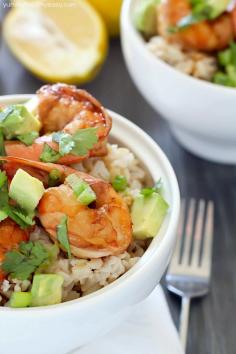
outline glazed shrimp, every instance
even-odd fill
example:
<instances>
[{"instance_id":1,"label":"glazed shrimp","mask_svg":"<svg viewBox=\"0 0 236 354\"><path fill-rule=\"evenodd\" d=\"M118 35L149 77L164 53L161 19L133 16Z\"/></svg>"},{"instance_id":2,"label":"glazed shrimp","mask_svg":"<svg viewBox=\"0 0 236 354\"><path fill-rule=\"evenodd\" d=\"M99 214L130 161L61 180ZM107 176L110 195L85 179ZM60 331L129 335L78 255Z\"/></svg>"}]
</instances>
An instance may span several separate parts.
<instances>
[{"instance_id":1,"label":"glazed shrimp","mask_svg":"<svg viewBox=\"0 0 236 354\"><path fill-rule=\"evenodd\" d=\"M177 25L180 20L191 13L191 5L189 0L164 0L158 7L158 33L164 37L168 37L171 41L179 43L188 49L201 50L209 52L226 48L233 39L235 35L235 31L236 27L233 22L231 13L224 13L216 19L211 21L203 21L189 26L174 34L169 34L169 28Z\"/></svg>"},{"instance_id":2,"label":"glazed shrimp","mask_svg":"<svg viewBox=\"0 0 236 354\"><path fill-rule=\"evenodd\" d=\"M23 241L27 241L29 236L29 232L25 230L22 230L15 222L8 218L1 222L0 223L0 281L4 279L5 278L4 273L1 269L1 263L4 259L5 253L15 248Z\"/></svg>"},{"instance_id":3,"label":"glazed shrimp","mask_svg":"<svg viewBox=\"0 0 236 354\"><path fill-rule=\"evenodd\" d=\"M70 186L65 182L59 186L47 189L39 203L38 210L38 215L42 225L49 234L53 241L57 241L57 227L61 221L62 217L66 215L68 219L68 236L72 254L77 257L84 258L97 258L112 255L116 255L125 251L128 247L132 238L132 227L130 214L126 204L123 200L115 191L110 184L106 182L65 166L52 164L47 164L18 158L4 157L0 160L16 163L23 166L31 167L48 172L56 169L60 171L62 180L67 176L71 174L75 174L88 183L95 193L97 198L92 208L79 203Z\"/></svg>"},{"instance_id":4,"label":"glazed shrimp","mask_svg":"<svg viewBox=\"0 0 236 354\"><path fill-rule=\"evenodd\" d=\"M76 132L80 129L90 128L92 127L97 128L98 143L91 149L87 155L79 156L69 154L59 159L57 163L69 165L73 163L77 163L90 156L100 156L105 155L107 151L106 146L106 140L111 128L111 119L106 111L98 101L86 91L78 89L74 86L64 84L44 85L37 93L37 113L42 125L42 133L45 134L37 139L31 146L27 146L19 142L13 141L5 142L5 148L7 156L15 156L33 160L40 161L40 156L46 142L53 150L58 151L58 144L52 141L52 137L50 133L58 131L63 131L67 133L72 134Z\"/></svg>"}]
</instances>

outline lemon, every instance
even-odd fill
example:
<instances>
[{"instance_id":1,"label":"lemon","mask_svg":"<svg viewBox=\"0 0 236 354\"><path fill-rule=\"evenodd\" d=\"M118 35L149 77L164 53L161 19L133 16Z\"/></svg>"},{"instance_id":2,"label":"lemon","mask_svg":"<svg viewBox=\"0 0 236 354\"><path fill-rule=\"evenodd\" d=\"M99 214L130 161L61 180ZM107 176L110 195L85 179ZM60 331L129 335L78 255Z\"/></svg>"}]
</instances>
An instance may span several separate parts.
<instances>
[{"instance_id":1,"label":"lemon","mask_svg":"<svg viewBox=\"0 0 236 354\"><path fill-rule=\"evenodd\" d=\"M116 36L119 35L119 21L121 8L122 4L122 0L88 0L96 9L102 16L107 26L109 34L112 36Z\"/></svg>"},{"instance_id":2,"label":"lemon","mask_svg":"<svg viewBox=\"0 0 236 354\"><path fill-rule=\"evenodd\" d=\"M28 0L24 2L24 6L17 6L8 13L3 25L3 32L5 40L13 53L25 67L38 77L49 82L60 82L81 84L90 80L95 76L105 59L107 51L108 41L106 27L101 17L91 5L86 0L51 0L48 3L47 0L33 1Z\"/></svg>"}]
</instances>

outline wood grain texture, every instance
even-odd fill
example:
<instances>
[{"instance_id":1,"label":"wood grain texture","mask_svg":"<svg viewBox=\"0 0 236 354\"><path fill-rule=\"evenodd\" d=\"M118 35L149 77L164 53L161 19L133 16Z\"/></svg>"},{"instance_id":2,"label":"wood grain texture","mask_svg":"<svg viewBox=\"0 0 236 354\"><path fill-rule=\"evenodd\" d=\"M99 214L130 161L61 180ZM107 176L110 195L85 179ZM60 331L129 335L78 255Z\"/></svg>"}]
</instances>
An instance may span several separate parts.
<instances>
[{"instance_id":1,"label":"wood grain texture","mask_svg":"<svg viewBox=\"0 0 236 354\"><path fill-rule=\"evenodd\" d=\"M206 298L192 302L188 348L188 354L232 354L236 353L235 345L236 341L236 335L235 331L236 325L236 234L236 166L231 167L210 163L193 156L180 147L172 136L167 124L160 117L144 100L136 89L129 76L122 57L119 41L112 41L109 55L106 64L97 78L92 83L83 86L97 97L107 107L122 114L138 125L151 135L154 139L163 149L169 158L176 172L180 185L182 196L199 198L212 199L216 206L216 217L214 243L213 274L211 292ZM43 83L33 77L11 56L4 44L0 53L0 94L32 93ZM177 324L179 314L180 300L171 295L167 295L173 317Z\"/></svg>"}]
</instances>

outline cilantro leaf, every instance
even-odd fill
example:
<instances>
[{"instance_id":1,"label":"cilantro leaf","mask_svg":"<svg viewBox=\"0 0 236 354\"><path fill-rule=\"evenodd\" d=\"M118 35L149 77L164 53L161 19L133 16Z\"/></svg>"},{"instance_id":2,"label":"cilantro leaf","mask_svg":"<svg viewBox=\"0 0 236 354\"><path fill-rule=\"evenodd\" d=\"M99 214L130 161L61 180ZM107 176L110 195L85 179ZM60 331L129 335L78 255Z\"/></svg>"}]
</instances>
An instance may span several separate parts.
<instances>
[{"instance_id":1,"label":"cilantro leaf","mask_svg":"<svg viewBox=\"0 0 236 354\"><path fill-rule=\"evenodd\" d=\"M14 106L10 106L4 109L4 110L0 112L0 123L4 121L14 110Z\"/></svg>"},{"instance_id":2,"label":"cilantro leaf","mask_svg":"<svg viewBox=\"0 0 236 354\"><path fill-rule=\"evenodd\" d=\"M176 25L177 26L173 26L168 29L169 32L174 33L178 32L179 30L183 30L188 27L194 24L201 22L205 20L211 20L217 17L213 6L206 4L206 2L202 0L191 0L192 12L188 15L182 18Z\"/></svg>"},{"instance_id":3,"label":"cilantro leaf","mask_svg":"<svg viewBox=\"0 0 236 354\"><path fill-rule=\"evenodd\" d=\"M30 213L27 212L18 206L16 206L11 208L12 212L22 223L23 224L25 224L25 228L26 227L30 226L35 225L35 221L33 220L35 216L35 214L34 212Z\"/></svg>"},{"instance_id":4,"label":"cilantro leaf","mask_svg":"<svg viewBox=\"0 0 236 354\"><path fill-rule=\"evenodd\" d=\"M5 171L0 171L0 188L2 188L5 184L6 182L7 184L7 177Z\"/></svg>"},{"instance_id":5,"label":"cilantro leaf","mask_svg":"<svg viewBox=\"0 0 236 354\"><path fill-rule=\"evenodd\" d=\"M24 143L25 145L29 146L33 144L35 140L39 135L39 133L35 131L33 131L25 134L17 135L17 139Z\"/></svg>"},{"instance_id":6,"label":"cilantro leaf","mask_svg":"<svg viewBox=\"0 0 236 354\"><path fill-rule=\"evenodd\" d=\"M18 206L12 206L8 204L6 204L6 205L2 207L2 211L4 212L13 220L22 228L24 229L35 224L35 222L33 219L35 215L34 213L29 214Z\"/></svg>"},{"instance_id":7,"label":"cilantro leaf","mask_svg":"<svg viewBox=\"0 0 236 354\"><path fill-rule=\"evenodd\" d=\"M146 197L147 197L153 194L153 193L157 193L161 194L162 184L163 184L161 178L155 183L154 187L147 187L142 189L140 193Z\"/></svg>"},{"instance_id":8,"label":"cilantro leaf","mask_svg":"<svg viewBox=\"0 0 236 354\"><path fill-rule=\"evenodd\" d=\"M159 179L154 185L154 189L155 187L156 192L160 193L162 188L163 188L163 182L161 178L159 178Z\"/></svg>"},{"instance_id":9,"label":"cilantro leaf","mask_svg":"<svg viewBox=\"0 0 236 354\"><path fill-rule=\"evenodd\" d=\"M31 242L31 241L27 243L23 242L20 245L18 250L14 250L7 252L4 260L2 264L2 268L6 273L10 274L12 278L15 278L20 280L24 280L29 279L31 275L35 272L40 265L47 261L48 257L48 251L40 241Z\"/></svg>"},{"instance_id":10,"label":"cilantro leaf","mask_svg":"<svg viewBox=\"0 0 236 354\"><path fill-rule=\"evenodd\" d=\"M49 145L45 143L44 146L43 150L40 156L40 160L44 162L52 162L50 163L56 162L60 159L61 155L56 151L52 149Z\"/></svg>"},{"instance_id":11,"label":"cilantro leaf","mask_svg":"<svg viewBox=\"0 0 236 354\"><path fill-rule=\"evenodd\" d=\"M51 139L59 144L59 153L63 156L70 153L75 146L75 143L72 135L62 132L56 132L58 133L54 133Z\"/></svg>"},{"instance_id":12,"label":"cilantro leaf","mask_svg":"<svg viewBox=\"0 0 236 354\"><path fill-rule=\"evenodd\" d=\"M87 128L85 129L81 129L72 135L67 133L61 132L54 133L52 136L52 140L58 143L59 145L59 153L63 156L67 154L71 153L78 156L82 156L86 155L91 148L98 142L97 132L97 128Z\"/></svg>"},{"instance_id":13,"label":"cilantro leaf","mask_svg":"<svg viewBox=\"0 0 236 354\"><path fill-rule=\"evenodd\" d=\"M57 227L57 238L61 246L67 251L69 259L70 257L71 259L71 253L70 244L68 238L67 221L67 217L68 216L64 215L60 223Z\"/></svg>"},{"instance_id":14,"label":"cilantro leaf","mask_svg":"<svg viewBox=\"0 0 236 354\"><path fill-rule=\"evenodd\" d=\"M6 173L1 171L0 174L0 207L1 209L7 205L9 200L8 193L8 183Z\"/></svg>"},{"instance_id":15,"label":"cilantro leaf","mask_svg":"<svg viewBox=\"0 0 236 354\"><path fill-rule=\"evenodd\" d=\"M82 129L76 132L73 136L73 138L75 142L75 146L72 151L73 154L80 156L86 155L91 148L98 142L97 132L97 128L88 128L86 129Z\"/></svg>"},{"instance_id":16,"label":"cilantro leaf","mask_svg":"<svg viewBox=\"0 0 236 354\"><path fill-rule=\"evenodd\" d=\"M40 274L40 273L44 272L44 270L48 268L51 264L55 263L56 260L60 251L60 250L57 243L56 243L52 245L45 245L45 247L47 250L48 254L48 258L39 266L35 272L36 274Z\"/></svg>"},{"instance_id":17,"label":"cilantro leaf","mask_svg":"<svg viewBox=\"0 0 236 354\"><path fill-rule=\"evenodd\" d=\"M0 156L4 156L6 155L4 141L4 135L2 129L0 129Z\"/></svg>"}]
</instances>

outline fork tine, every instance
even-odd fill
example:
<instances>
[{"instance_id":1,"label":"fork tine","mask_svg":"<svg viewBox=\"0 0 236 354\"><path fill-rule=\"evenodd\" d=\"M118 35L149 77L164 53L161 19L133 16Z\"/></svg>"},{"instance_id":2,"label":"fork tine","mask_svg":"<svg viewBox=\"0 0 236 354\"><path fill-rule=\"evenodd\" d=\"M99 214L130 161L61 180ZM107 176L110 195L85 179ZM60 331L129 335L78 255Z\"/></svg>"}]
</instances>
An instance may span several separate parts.
<instances>
[{"instance_id":1,"label":"fork tine","mask_svg":"<svg viewBox=\"0 0 236 354\"><path fill-rule=\"evenodd\" d=\"M185 232L185 237L183 249L183 254L181 262L181 264L186 265L190 264L189 263L191 247L192 236L193 232L194 219L195 209L195 203L196 205L195 199L192 198L190 201L190 204L187 218Z\"/></svg>"},{"instance_id":2,"label":"fork tine","mask_svg":"<svg viewBox=\"0 0 236 354\"><path fill-rule=\"evenodd\" d=\"M204 221L205 205L205 201L201 199L199 202L196 220L195 230L193 238L193 251L192 256L191 265L194 266L198 267L200 263L200 255L202 238Z\"/></svg>"},{"instance_id":3,"label":"fork tine","mask_svg":"<svg viewBox=\"0 0 236 354\"><path fill-rule=\"evenodd\" d=\"M204 233L203 250L201 263L201 267L202 267L206 276L210 276L211 268L212 247L213 235L214 215L214 205L212 201L209 201L207 207L206 220Z\"/></svg>"},{"instance_id":4,"label":"fork tine","mask_svg":"<svg viewBox=\"0 0 236 354\"><path fill-rule=\"evenodd\" d=\"M181 206L180 215L177 233L177 239L175 249L171 260L170 267L174 269L175 268L177 264L179 264L181 254L181 250L183 235L184 228L185 214L186 203L184 199L181 202Z\"/></svg>"}]
</instances>

